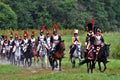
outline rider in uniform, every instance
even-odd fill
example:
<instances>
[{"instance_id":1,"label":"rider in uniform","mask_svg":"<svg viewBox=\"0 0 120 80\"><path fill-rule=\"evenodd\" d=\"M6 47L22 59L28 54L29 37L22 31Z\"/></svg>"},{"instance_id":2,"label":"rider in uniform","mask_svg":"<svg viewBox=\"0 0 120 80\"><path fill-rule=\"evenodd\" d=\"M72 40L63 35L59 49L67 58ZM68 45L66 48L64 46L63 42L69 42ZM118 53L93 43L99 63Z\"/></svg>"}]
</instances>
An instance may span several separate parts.
<instances>
[{"instance_id":1,"label":"rider in uniform","mask_svg":"<svg viewBox=\"0 0 120 80\"><path fill-rule=\"evenodd\" d=\"M78 30L76 28L74 31L74 36L72 38L72 45L70 47L70 54L72 55L73 54L75 49L76 49L76 44L80 43L80 39L78 35Z\"/></svg>"},{"instance_id":2,"label":"rider in uniform","mask_svg":"<svg viewBox=\"0 0 120 80\"><path fill-rule=\"evenodd\" d=\"M96 34L94 36L95 40L94 41L94 47L96 51L96 59L97 61L97 56L101 47L104 45L104 41L103 37L101 33L101 31L98 27Z\"/></svg>"},{"instance_id":3,"label":"rider in uniform","mask_svg":"<svg viewBox=\"0 0 120 80\"><path fill-rule=\"evenodd\" d=\"M59 25L55 24L54 25L53 35L51 37L50 42L53 53L54 53L56 46L61 40L61 37L58 33L58 26Z\"/></svg>"},{"instance_id":4,"label":"rider in uniform","mask_svg":"<svg viewBox=\"0 0 120 80\"><path fill-rule=\"evenodd\" d=\"M25 29L24 33L24 37L23 42L25 46L28 42L28 33Z\"/></svg>"},{"instance_id":5,"label":"rider in uniform","mask_svg":"<svg viewBox=\"0 0 120 80\"><path fill-rule=\"evenodd\" d=\"M85 48L86 46L84 53L85 51L85 57L86 59L88 54L86 53L92 49L93 51L94 45L94 38L93 25L92 23L88 23L86 26L87 32L88 30L87 36L85 42Z\"/></svg>"},{"instance_id":6,"label":"rider in uniform","mask_svg":"<svg viewBox=\"0 0 120 80\"><path fill-rule=\"evenodd\" d=\"M2 46L2 50L3 53L7 53L5 52L3 52L4 51L6 51L6 49L8 45L8 37L5 33L4 35L4 41Z\"/></svg>"},{"instance_id":7,"label":"rider in uniform","mask_svg":"<svg viewBox=\"0 0 120 80\"><path fill-rule=\"evenodd\" d=\"M50 34L50 30L47 30L46 39L46 48L49 50L51 48L50 43L50 38L51 38Z\"/></svg>"},{"instance_id":8,"label":"rider in uniform","mask_svg":"<svg viewBox=\"0 0 120 80\"><path fill-rule=\"evenodd\" d=\"M15 39L12 44L13 46L13 52L15 52L16 48L18 48L20 45L18 37L18 33L15 33Z\"/></svg>"},{"instance_id":9,"label":"rider in uniform","mask_svg":"<svg viewBox=\"0 0 120 80\"><path fill-rule=\"evenodd\" d=\"M8 41L8 45L10 48L10 49L14 46L12 44L14 40L13 37L13 32L11 30L10 35L10 40Z\"/></svg>"},{"instance_id":10,"label":"rider in uniform","mask_svg":"<svg viewBox=\"0 0 120 80\"><path fill-rule=\"evenodd\" d=\"M35 31L33 30L32 29L31 39L32 47L36 46L35 45L35 42L36 40L34 36L35 35Z\"/></svg>"},{"instance_id":11,"label":"rider in uniform","mask_svg":"<svg viewBox=\"0 0 120 80\"><path fill-rule=\"evenodd\" d=\"M44 33L45 29L45 26L42 26L41 29L40 33L38 37L38 44L37 51L39 51L41 45L42 46L43 46L42 48L45 49L43 48L44 46L45 48L45 41L46 41Z\"/></svg>"}]
</instances>

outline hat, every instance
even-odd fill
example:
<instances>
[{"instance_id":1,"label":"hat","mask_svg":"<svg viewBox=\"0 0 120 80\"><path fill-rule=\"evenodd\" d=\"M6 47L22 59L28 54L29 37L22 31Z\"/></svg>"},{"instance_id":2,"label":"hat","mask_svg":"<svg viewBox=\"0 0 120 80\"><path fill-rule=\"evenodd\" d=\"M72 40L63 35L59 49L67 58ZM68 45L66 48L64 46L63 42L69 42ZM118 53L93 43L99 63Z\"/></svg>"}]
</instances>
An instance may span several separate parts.
<instances>
[{"instance_id":1,"label":"hat","mask_svg":"<svg viewBox=\"0 0 120 80\"><path fill-rule=\"evenodd\" d=\"M97 32L101 32L100 28L97 28Z\"/></svg>"},{"instance_id":2,"label":"hat","mask_svg":"<svg viewBox=\"0 0 120 80\"><path fill-rule=\"evenodd\" d=\"M41 31L39 32L44 32L45 31L45 27L44 25L41 27Z\"/></svg>"},{"instance_id":3,"label":"hat","mask_svg":"<svg viewBox=\"0 0 120 80\"><path fill-rule=\"evenodd\" d=\"M93 18L91 21L91 22L94 26L95 21Z\"/></svg>"},{"instance_id":4,"label":"hat","mask_svg":"<svg viewBox=\"0 0 120 80\"><path fill-rule=\"evenodd\" d=\"M19 39L22 39L22 35L21 36L20 34Z\"/></svg>"},{"instance_id":5,"label":"hat","mask_svg":"<svg viewBox=\"0 0 120 80\"><path fill-rule=\"evenodd\" d=\"M14 32L10 31L10 37L13 37L13 33Z\"/></svg>"},{"instance_id":6,"label":"hat","mask_svg":"<svg viewBox=\"0 0 120 80\"><path fill-rule=\"evenodd\" d=\"M56 24L54 24L54 31L58 32L58 25Z\"/></svg>"},{"instance_id":7,"label":"hat","mask_svg":"<svg viewBox=\"0 0 120 80\"><path fill-rule=\"evenodd\" d=\"M33 29L32 32L31 36L34 36L35 35L35 31Z\"/></svg>"},{"instance_id":8,"label":"hat","mask_svg":"<svg viewBox=\"0 0 120 80\"><path fill-rule=\"evenodd\" d=\"M28 31L26 30L24 30L24 37L28 38Z\"/></svg>"},{"instance_id":9,"label":"hat","mask_svg":"<svg viewBox=\"0 0 120 80\"><path fill-rule=\"evenodd\" d=\"M8 38L7 34L4 34L5 41L6 40L8 40Z\"/></svg>"},{"instance_id":10,"label":"hat","mask_svg":"<svg viewBox=\"0 0 120 80\"><path fill-rule=\"evenodd\" d=\"M18 38L18 33L15 33L15 38Z\"/></svg>"},{"instance_id":11,"label":"hat","mask_svg":"<svg viewBox=\"0 0 120 80\"><path fill-rule=\"evenodd\" d=\"M85 26L88 27L88 31L93 30L93 24L91 23L89 23Z\"/></svg>"},{"instance_id":12,"label":"hat","mask_svg":"<svg viewBox=\"0 0 120 80\"><path fill-rule=\"evenodd\" d=\"M74 33L77 33L78 35L78 29L76 29L75 28Z\"/></svg>"},{"instance_id":13,"label":"hat","mask_svg":"<svg viewBox=\"0 0 120 80\"><path fill-rule=\"evenodd\" d=\"M50 30L47 30L47 34L50 34Z\"/></svg>"}]
</instances>

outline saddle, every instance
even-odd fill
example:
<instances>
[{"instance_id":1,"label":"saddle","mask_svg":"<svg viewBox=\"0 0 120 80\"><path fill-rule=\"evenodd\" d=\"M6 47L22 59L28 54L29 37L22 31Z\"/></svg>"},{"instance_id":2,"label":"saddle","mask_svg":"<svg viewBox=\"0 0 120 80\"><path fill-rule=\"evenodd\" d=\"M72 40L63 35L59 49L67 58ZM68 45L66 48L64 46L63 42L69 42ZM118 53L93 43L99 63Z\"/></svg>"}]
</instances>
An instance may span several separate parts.
<instances>
[{"instance_id":1,"label":"saddle","mask_svg":"<svg viewBox=\"0 0 120 80\"><path fill-rule=\"evenodd\" d=\"M91 59L90 60L94 58L94 54L92 50L92 48L88 53L87 59Z\"/></svg>"}]
</instances>

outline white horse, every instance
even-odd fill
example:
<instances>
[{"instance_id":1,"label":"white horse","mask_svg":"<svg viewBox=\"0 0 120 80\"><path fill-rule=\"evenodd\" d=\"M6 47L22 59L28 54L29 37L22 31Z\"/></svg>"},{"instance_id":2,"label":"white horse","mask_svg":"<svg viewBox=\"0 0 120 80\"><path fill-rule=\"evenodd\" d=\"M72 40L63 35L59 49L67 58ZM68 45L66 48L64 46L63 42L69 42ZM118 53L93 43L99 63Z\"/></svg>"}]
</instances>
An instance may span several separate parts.
<instances>
[{"instance_id":1,"label":"white horse","mask_svg":"<svg viewBox=\"0 0 120 80\"><path fill-rule=\"evenodd\" d=\"M20 65L21 55L22 55L21 48L19 44L20 43L16 43L16 44L13 49L14 54L15 64L19 66Z\"/></svg>"},{"instance_id":2,"label":"white horse","mask_svg":"<svg viewBox=\"0 0 120 80\"><path fill-rule=\"evenodd\" d=\"M44 44L46 43L42 42L40 44L39 43L37 48L38 54L40 58L40 63L42 68L47 68L48 63L47 50L48 49L46 49Z\"/></svg>"},{"instance_id":3,"label":"white horse","mask_svg":"<svg viewBox=\"0 0 120 80\"><path fill-rule=\"evenodd\" d=\"M82 47L81 43L77 43L73 45L77 46L76 47L76 48L70 58L71 59L72 67L73 69L75 66L75 59L77 58L79 61L80 64L82 53L82 48L80 47Z\"/></svg>"}]
</instances>

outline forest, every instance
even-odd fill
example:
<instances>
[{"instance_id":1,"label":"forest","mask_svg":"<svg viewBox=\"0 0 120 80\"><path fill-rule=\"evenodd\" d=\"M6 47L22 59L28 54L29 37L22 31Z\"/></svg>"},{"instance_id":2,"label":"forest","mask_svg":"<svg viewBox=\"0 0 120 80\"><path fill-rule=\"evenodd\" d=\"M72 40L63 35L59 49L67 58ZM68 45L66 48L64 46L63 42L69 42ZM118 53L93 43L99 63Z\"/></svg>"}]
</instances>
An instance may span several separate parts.
<instances>
[{"instance_id":1,"label":"forest","mask_svg":"<svg viewBox=\"0 0 120 80\"><path fill-rule=\"evenodd\" d=\"M95 26L101 27L100 28L104 31L120 31L120 0L0 0L0 29L40 29L42 25L45 25L47 29L52 29L54 23L57 23L60 29L72 29L77 28L80 30L85 30L85 25L92 19L96 20L95 21Z\"/></svg>"}]
</instances>

